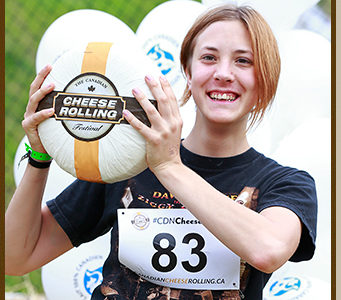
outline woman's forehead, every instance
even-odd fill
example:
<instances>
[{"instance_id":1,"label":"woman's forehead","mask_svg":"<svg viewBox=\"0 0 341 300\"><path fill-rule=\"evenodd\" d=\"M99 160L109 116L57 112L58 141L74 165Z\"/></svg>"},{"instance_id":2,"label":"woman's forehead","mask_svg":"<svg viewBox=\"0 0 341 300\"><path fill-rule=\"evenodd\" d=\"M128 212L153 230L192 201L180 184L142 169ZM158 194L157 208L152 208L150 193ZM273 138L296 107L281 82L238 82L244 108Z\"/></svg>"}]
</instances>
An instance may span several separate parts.
<instances>
[{"instance_id":1,"label":"woman's forehead","mask_svg":"<svg viewBox=\"0 0 341 300\"><path fill-rule=\"evenodd\" d=\"M211 24L201 31L198 35L195 42L195 48L205 49L204 48L213 50L219 46L229 45L233 44L237 45L242 51L247 51L252 52L251 40L250 35L245 25L241 21L237 20L230 20L226 21L218 21Z\"/></svg>"}]
</instances>

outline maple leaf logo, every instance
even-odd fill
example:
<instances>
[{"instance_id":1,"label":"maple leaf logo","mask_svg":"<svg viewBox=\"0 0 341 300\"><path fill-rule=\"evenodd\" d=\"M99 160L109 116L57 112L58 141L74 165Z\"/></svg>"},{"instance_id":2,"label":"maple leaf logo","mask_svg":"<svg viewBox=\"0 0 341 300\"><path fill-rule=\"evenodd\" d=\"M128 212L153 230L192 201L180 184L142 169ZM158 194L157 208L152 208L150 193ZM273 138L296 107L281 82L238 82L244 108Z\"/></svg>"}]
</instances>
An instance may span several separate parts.
<instances>
[{"instance_id":1,"label":"maple leaf logo","mask_svg":"<svg viewBox=\"0 0 341 300\"><path fill-rule=\"evenodd\" d=\"M91 92L93 92L95 89L96 88L92 85L88 87L88 90Z\"/></svg>"}]
</instances>

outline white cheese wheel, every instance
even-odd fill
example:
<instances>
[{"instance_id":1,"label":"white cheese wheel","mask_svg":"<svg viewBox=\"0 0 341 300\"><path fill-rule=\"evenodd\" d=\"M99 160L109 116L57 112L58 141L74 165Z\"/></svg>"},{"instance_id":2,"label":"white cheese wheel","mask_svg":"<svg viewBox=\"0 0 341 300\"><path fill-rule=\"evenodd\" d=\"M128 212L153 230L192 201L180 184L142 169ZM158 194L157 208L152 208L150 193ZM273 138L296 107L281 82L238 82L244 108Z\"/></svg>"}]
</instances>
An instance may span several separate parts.
<instances>
[{"instance_id":1,"label":"white cheese wheel","mask_svg":"<svg viewBox=\"0 0 341 300\"><path fill-rule=\"evenodd\" d=\"M62 114L55 113L55 117L42 122L38 127L39 136L46 150L63 170L80 179L95 182L112 183L133 177L147 168L145 157L145 139L127 123L112 124L105 120L96 120L91 118L101 110L105 113L110 111L116 113L115 110L109 110L109 100L104 100L113 96L131 97L126 100L126 104L137 102L133 97L131 91L136 87L143 91L149 99L153 98L144 80L145 75L149 74L157 78L161 75L158 70L134 43L127 43L89 42L78 48L73 48L61 56L55 63L51 72L45 80L44 85L52 81L55 85L55 91L77 94L69 102L64 99L62 103L65 118L58 119ZM91 109L91 114L89 119L73 119L72 116L89 113ZM100 100L89 101L84 98L92 99L96 98ZM101 105L101 101L107 105ZM73 101L73 105L69 104Z\"/></svg>"}]
</instances>

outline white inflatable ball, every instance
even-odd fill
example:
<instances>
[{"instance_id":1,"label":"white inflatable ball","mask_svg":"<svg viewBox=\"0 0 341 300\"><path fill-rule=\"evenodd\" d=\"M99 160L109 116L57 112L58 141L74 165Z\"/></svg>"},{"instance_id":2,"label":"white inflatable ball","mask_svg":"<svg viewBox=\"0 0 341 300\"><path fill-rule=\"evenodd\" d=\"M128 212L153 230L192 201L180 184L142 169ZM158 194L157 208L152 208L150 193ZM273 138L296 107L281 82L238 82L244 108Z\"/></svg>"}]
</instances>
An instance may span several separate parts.
<instances>
[{"instance_id":1,"label":"white inflatable ball","mask_svg":"<svg viewBox=\"0 0 341 300\"><path fill-rule=\"evenodd\" d=\"M248 141L250 145L258 151L262 153L267 156L270 156L272 147L271 142L271 132L273 129L267 118L265 117L261 122L256 124L248 130L247 135Z\"/></svg>"},{"instance_id":2,"label":"white inflatable ball","mask_svg":"<svg viewBox=\"0 0 341 300\"><path fill-rule=\"evenodd\" d=\"M295 269L305 275L315 277L330 282L331 266L331 247L330 243L331 237L331 118L313 118L305 121L284 138L280 142L278 147L271 157L282 164L292 166L307 171L314 178L316 186L318 202L317 229L316 250L313 258L309 261L296 264Z\"/></svg>"},{"instance_id":3,"label":"white inflatable ball","mask_svg":"<svg viewBox=\"0 0 341 300\"><path fill-rule=\"evenodd\" d=\"M196 116L196 106L192 96L186 103L185 105L181 106L180 107L180 113L183 121L182 134L181 133L182 138L186 138L192 129L194 125Z\"/></svg>"},{"instance_id":4,"label":"white inflatable ball","mask_svg":"<svg viewBox=\"0 0 341 300\"><path fill-rule=\"evenodd\" d=\"M62 299L75 300L85 300L90 299L93 291L103 280L102 273L102 268L105 261L109 254L110 248L110 232L92 241L72 249L49 263L42 267L42 274L41 274L43 289L48 300L58 300Z\"/></svg>"},{"instance_id":5,"label":"white inflatable ball","mask_svg":"<svg viewBox=\"0 0 341 300\"><path fill-rule=\"evenodd\" d=\"M313 300L330 299L331 295L331 287L330 283L310 276L305 276L298 273L289 272L282 277L274 279L271 278L263 290L263 300L294 300L298 299L307 300Z\"/></svg>"},{"instance_id":6,"label":"white inflatable ball","mask_svg":"<svg viewBox=\"0 0 341 300\"><path fill-rule=\"evenodd\" d=\"M101 41L114 42L119 41L124 43L135 39L135 34L127 24L110 14L99 10L89 9L82 9L69 12L56 19L46 30L39 43L36 55L36 70L37 74L46 64L53 64L62 54L84 42L95 41Z\"/></svg>"},{"instance_id":7,"label":"white inflatable ball","mask_svg":"<svg viewBox=\"0 0 341 300\"><path fill-rule=\"evenodd\" d=\"M144 52L147 56L160 70L170 83L177 98L180 99L183 94L187 82L185 76L181 70L180 59L181 44L187 32L198 16L204 12L207 8L197 1L185 0L175 0L171 1L167 1L157 6L147 14L141 22L136 32L136 36L139 41ZM182 137L186 137L194 125L196 108L192 97L184 106L180 107L180 111L183 121Z\"/></svg>"},{"instance_id":8,"label":"white inflatable ball","mask_svg":"<svg viewBox=\"0 0 341 300\"><path fill-rule=\"evenodd\" d=\"M272 157L280 163L286 165L293 165L294 167L308 171L316 179L330 178L331 158L331 119L327 117L321 117L319 118L311 118L306 120L300 124L287 136L281 140L277 149L272 153Z\"/></svg>"},{"instance_id":9,"label":"white inflatable ball","mask_svg":"<svg viewBox=\"0 0 341 300\"><path fill-rule=\"evenodd\" d=\"M129 47L124 43L90 42L66 52L55 63L51 72L47 77L44 84L55 83L55 90L50 98L41 101L43 108L54 106L55 110L55 116L43 122L38 126L38 132L45 149L54 159L61 168L73 176L83 180L108 183L115 182L133 177L147 168L145 157L145 140L124 118L122 112L125 107L133 113L140 116L144 123L148 125L148 119L131 92L133 88L139 88L149 99L153 100L151 93L144 80L145 74L150 74L156 78L160 77L160 72L139 49L136 43L134 47Z\"/></svg>"},{"instance_id":10,"label":"white inflatable ball","mask_svg":"<svg viewBox=\"0 0 341 300\"><path fill-rule=\"evenodd\" d=\"M282 34L278 40L280 53L282 62L282 66L277 93L272 106L266 117L269 121L272 129L271 134L272 151L278 147L279 141L288 134L300 124L310 118L330 117L331 105L331 46L330 41L318 34L305 30L290 30Z\"/></svg>"},{"instance_id":11,"label":"white inflatable ball","mask_svg":"<svg viewBox=\"0 0 341 300\"><path fill-rule=\"evenodd\" d=\"M296 24L300 16L307 10L313 6L318 3L318 0L302 0L298 1L294 0L271 0L273 1L265 0L202 0L201 2L205 5L209 7L215 6L227 3L237 5L249 5L260 13L269 24L272 29L277 37L279 37L282 31L293 29Z\"/></svg>"},{"instance_id":12,"label":"white inflatable ball","mask_svg":"<svg viewBox=\"0 0 341 300\"><path fill-rule=\"evenodd\" d=\"M185 77L182 73L180 65L180 52L182 42L187 32L195 20L202 12L206 10L205 6L198 2L189 0L175 0L171 1L167 1L157 6L148 13L141 22L136 31L136 36L140 43L145 54L150 58L166 77L172 86L174 91L178 99L182 96L186 83Z\"/></svg>"}]
</instances>

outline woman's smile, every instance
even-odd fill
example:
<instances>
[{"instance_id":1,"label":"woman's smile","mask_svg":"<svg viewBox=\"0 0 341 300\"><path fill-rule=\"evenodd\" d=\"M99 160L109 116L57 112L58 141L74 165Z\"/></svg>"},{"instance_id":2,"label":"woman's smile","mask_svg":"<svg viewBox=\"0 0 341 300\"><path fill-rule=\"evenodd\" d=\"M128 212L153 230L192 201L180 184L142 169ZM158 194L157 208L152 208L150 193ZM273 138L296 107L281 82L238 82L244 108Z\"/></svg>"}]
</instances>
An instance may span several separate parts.
<instances>
[{"instance_id":1,"label":"woman's smile","mask_svg":"<svg viewBox=\"0 0 341 300\"><path fill-rule=\"evenodd\" d=\"M210 97L212 101L225 102L230 102L230 103L234 102L238 99L239 95L233 92L229 91L211 91L209 92L208 93L209 98Z\"/></svg>"}]
</instances>

